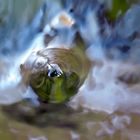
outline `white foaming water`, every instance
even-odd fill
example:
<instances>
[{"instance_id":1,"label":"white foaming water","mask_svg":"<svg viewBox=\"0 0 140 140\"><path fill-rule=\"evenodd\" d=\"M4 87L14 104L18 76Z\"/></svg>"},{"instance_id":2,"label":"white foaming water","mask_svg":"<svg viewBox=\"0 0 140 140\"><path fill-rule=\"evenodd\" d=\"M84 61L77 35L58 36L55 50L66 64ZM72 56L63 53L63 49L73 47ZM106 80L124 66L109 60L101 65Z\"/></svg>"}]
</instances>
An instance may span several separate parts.
<instances>
[{"instance_id":1,"label":"white foaming water","mask_svg":"<svg viewBox=\"0 0 140 140\"><path fill-rule=\"evenodd\" d=\"M84 108L88 108L92 110L104 111L110 113L117 111L125 111L136 112L140 113L140 96L139 83L135 86L131 87L123 83L118 80L118 76L123 70L123 73L127 73L130 68L130 73L128 73L128 77L129 76L131 72L132 65L128 63L107 60L102 49L101 39L99 33L99 27L96 16L93 12L89 12L89 14L87 14L86 25L80 28L80 32L85 41L86 41L91 45L87 51L87 54L89 58L93 63L87 78L85 82L79 90L78 94L77 94L70 103L71 107L80 106ZM44 28L44 33L39 34L33 41L29 48L21 55L15 56L15 61L11 66L5 67L10 70L3 76L1 76L0 87L0 104L9 104L23 99L23 92L26 93L26 89L20 85L21 78L20 74L19 69L20 64L24 63L24 62L30 54L31 52L35 52L44 47L43 37L45 32L50 32L50 25L47 25L45 29ZM59 22L63 22L69 25L75 21L70 22L72 19L66 14ZM59 28L58 17L56 21L52 19L53 23L53 27ZM64 20L68 17L68 21L68 22ZM64 13L64 11L61 12ZM55 46L50 46L53 47Z\"/></svg>"},{"instance_id":2,"label":"white foaming water","mask_svg":"<svg viewBox=\"0 0 140 140\"><path fill-rule=\"evenodd\" d=\"M53 28L62 28L64 26L68 26L68 27L73 25L73 22L69 15L68 15L62 11L62 15L61 13L52 19L54 22L49 25L48 23L45 27L49 27L49 31L45 28L43 32L37 35L36 36L32 42L30 44L27 50L26 49L23 53L17 54L15 55L17 56L10 56L6 58L5 57L1 58L0 65L2 67L0 71L1 72L0 81L0 104L11 104L19 101L25 98L29 98L31 99L33 103L37 105L38 103L36 100L37 97L35 95L31 89L24 86L22 82L22 78L20 74L20 65L24 63L30 55L32 52L32 54L37 52L45 47L44 40L44 35L47 33L51 33L51 29L53 25ZM55 42L51 42L51 47L56 47ZM64 25L60 27L59 27L60 23L58 22L64 22ZM58 19L60 15L64 16L62 18L62 20ZM57 44L59 43L58 41ZM62 46L64 45L59 45Z\"/></svg>"},{"instance_id":3,"label":"white foaming water","mask_svg":"<svg viewBox=\"0 0 140 140\"><path fill-rule=\"evenodd\" d=\"M137 91L132 90L126 85L118 80L117 77L119 73L119 69L123 66L123 68L125 64L121 63L107 61L102 64L103 65L97 66L96 65L92 67L87 79L86 80L82 87L81 87L77 96L73 99L72 104L77 106L78 105L83 106L81 107L87 108L92 110L103 111L110 113L112 113L115 111L124 111L135 112L140 113L140 101L139 103L140 97L140 93L136 92Z\"/></svg>"},{"instance_id":4,"label":"white foaming water","mask_svg":"<svg viewBox=\"0 0 140 140\"><path fill-rule=\"evenodd\" d=\"M89 42L92 41L92 44L87 51L87 55L92 62L93 63L91 69L87 78L85 82L79 90L78 94L74 97L70 103L70 105L74 108L81 106L84 108L87 108L93 110L99 111L103 111L108 113L112 113L116 111L122 111L140 113L140 92L139 83L135 84L132 86L127 85L126 83L122 82L118 78L120 74L123 74L127 76L125 77L129 77L132 75L136 75L133 77L139 77L139 70L140 72L139 64L135 64L131 63L131 60L126 63L126 62L114 60L108 60L105 56L104 51L102 46L103 46L100 41L99 28L98 23L96 17L92 16L92 18L90 15L90 23L87 24L88 28L85 28L82 33L82 34L86 34L86 36L85 41L87 38L92 40L88 40ZM93 27L91 22L93 22L94 28L94 32L92 27ZM91 33L94 38L93 40L91 37ZM89 33L87 35L87 32L91 32ZM87 20L88 22L88 17Z\"/></svg>"},{"instance_id":5,"label":"white foaming water","mask_svg":"<svg viewBox=\"0 0 140 140\"><path fill-rule=\"evenodd\" d=\"M31 53L36 52L41 49L44 48L43 39L43 33L40 34L35 37L35 41L34 39L31 44L27 50L22 54L18 54L15 56L10 56L6 58L2 58L1 61L2 69L4 70L1 70L0 85L0 104L11 104L20 101L25 98L29 98L29 88L25 87L22 82L22 78L20 72L20 65L24 63ZM34 100L34 94L31 93L32 97Z\"/></svg>"}]
</instances>

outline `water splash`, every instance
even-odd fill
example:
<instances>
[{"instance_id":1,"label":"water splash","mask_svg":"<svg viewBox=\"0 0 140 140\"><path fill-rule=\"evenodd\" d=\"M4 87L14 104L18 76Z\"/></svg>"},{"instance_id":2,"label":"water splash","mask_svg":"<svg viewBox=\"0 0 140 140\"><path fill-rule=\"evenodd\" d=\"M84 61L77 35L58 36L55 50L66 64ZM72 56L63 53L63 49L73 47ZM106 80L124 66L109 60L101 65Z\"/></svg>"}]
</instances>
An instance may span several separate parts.
<instances>
[{"instance_id":1,"label":"water splash","mask_svg":"<svg viewBox=\"0 0 140 140\"><path fill-rule=\"evenodd\" d=\"M111 27L106 29L108 34L105 36L100 32L102 27L106 25L111 26L108 24L102 25L99 23L98 14L99 6L95 0L93 6L84 6L87 4L91 4L91 1L81 3L83 6L83 9L76 6L72 4L67 6L63 7L63 5L55 1L54 0L53 5L50 1L50 5L51 12L48 13L48 17L45 18L46 14L39 12L30 27L32 27L32 31L24 25L24 28L20 33L18 36L19 40L17 43L19 47L17 53L16 50L13 56L13 54L5 60L5 57L1 59L1 63L5 65L3 68L3 73L7 68L6 74L2 74L1 78L0 93L1 99L0 103L11 103L23 98L22 94L26 92L25 88L22 84L20 85L21 78L19 70L19 66L25 61L32 51L37 51L45 47L44 40L45 35L49 34L53 35L55 33L51 30L56 30L56 35L49 45L49 47L56 47L64 44L69 48L73 42L76 32L79 32L83 39L87 47L86 51L87 55L92 62L92 66L89 74L85 82L79 90L78 94L71 102L72 106L75 104L89 109L94 110L104 111L110 113L118 110L121 111L140 112L139 103L140 96L139 93L139 82L133 85L129 86L126 81L131 78L133 74L135 82L135 77L139 77L139 64L130 60L138 60L139 50L138 44L139 40L138 36L132 40L132 43L129 43L132 34L134 34L135 30L139 30L139 26L133 28L136 22L137 22L137 18L132 18L129 25L131 25L134 31L131 30L128 35L126 31L129 27L127 27L122 30L120 28L121 25L127 23L129 15L136 15L135 12L139 14L139 7L131 8L128 11L121 21L116 23L114 28ZM127 42L131 46L135 46L135 49L131 49L127 52L116 51L117 46L125 44ZM39 31L41 23L35 21L41 21L42 18L47 19L46 24L42 32L32 32L35 31ZM113 41L109 42L112 37L117 36L117 39L120 38L119 40L124 40L118 43L114 37ZM126 55L122 53L128 53L125 60L120 57L121 56ZM112 53L113 59L108 58L108 53ZM123 81L119 79L121 72L124 78L125 77ZM33 39L26 39L33 33ZM14 93L17 93L15 100L12 98ZM11 91L10 95L4 93L8 92ZM72 6L74 6L74 12L72 12ZM8 95L12 99L8 101ZM138 54L135 58L133 53ZM11 58L14 59L11 64ZM82 16L75 17L80 14ZM22 31L26 28L26 32ZM136 72L133 68L137 68ZM53 8L56 6L58 8ZM54 14L57 12L59 14ZM13 38L11 38L11 43ZM27 41L29 43L24 43ZM84 22L81 20L84 19ZM84 14L84 10L86 11ZM113 50L113 54L111 51Z\"/></svg>"},{"instance_id":2,"label":"water splash","mask_svg":"<svg viewBox=\"0 0 140 140\"><path fill-rule=\"evenodd\" d=\"M104 48L105 45L104 40L99 32L100 28L100 26L96 17L96 15L94 19L90 17L90 24L85 25L89 27L84 29L82 34L86 35L86 39L87 38L91 40L91 46L87 50L87 54L93 63L93 66L92 66L88 77L83 85L79 90L78 95L71 101L70 105L75 108L76 107L81 106L92 110L103 111L110 113L117 111L131 112L135 112L140 113L140 107L139 109L140 104L139 102L140 98L139 87L138 89L139 84L139 80L135 80L140 76L139 73L139 64L137 60L138 60L139 56L133 57L134 54L139 54L139 49L133 44L134 49L133 49L129 52L122 53L121 50L119 51L116 49L118 44L116 44L116 40L113 41L111 49L113 49L112 53L113 57L112 56L113 59L108 58L107 54L111 53L110 52L109 48ZM110 38L112 39L113 35L120 31L120 33L121 31L120 40L128 39L129 38L124 38L121 36L123 33L127 34L127 32L120 29L122 28L118 27L119 22L115 27L115 32L113 28L109 36L106 36L107 40ZM124 19L127 23L127 18L130 13L134 16L133 12L138 12L138 7L134 10L133 8L129 10L128 11L124 17ZM130 85L126 82L131 81L131 77L133 77L134 81L138 81L132 85ZM123 81L119 80L119 79L120 74L122 77L127 77L128 81ZM120 45L123 46L124 41L120 41ZM131 21L131 22L130 26L134 26L133 21ZM97 25L95 26L89 26L91 25ZM136 53L135 49L136 49L138 53ZM132 44L129 43L130 47ZM93 39L89 38L93 37ZM132 19L136 20L135 18ZM88 22L88 17L87 20ZM117 27L117 32L116 30ZM124 58L125 55L125 60Z\"/></svg>"},{"instance_id":3,"label":"water splash","mask_svg":"<svg viewBox=\"0 0 140 140\"><path fill-rule=\"evenodd\" d=\"M55 1L53 6L51 5L50 9L52 10L50 11L55 11L60 12L59 14L55 15L54 16L54 12L51 12L46 15L46 3L43 4L43 5L30 24L29 24L24 21L24 23L20 25L22 26L13 32L14 37L16 34L15 42L16 46L14 46L13 41L13 37L7 38L2 42L5 45L6 43L8 47L5 47L1 49L1 61L0 61L2 68L1 67L0 88L0 104L9 104L20 101L21 100L25 98L30 98L34 100L36 97L33 93L33 91L32 91L23 84L22 79L20 72L20 65L23 64L33 51L35 53L41 49L42 49L47 45L44 41L46 38L46 34L48 38L49 36L50 38L47 42L47 43L51 41L52 39L56 39L48 46L54 47L59 46L63 46L63 44L70 44L70 43L72 39L68 39L73 37L73 36L70 30L71 26L73 26L74 22L74 21L71 16L64 11L62 9L60 3L56 2L55 4ZM66 42L63 42L65 35L69 32L64 33L65 28L70 32L68 36L65 38L68 38ZM55 38L55 34L54 29L58 31L59 31L56 37ZM41 22L46 22L46 23L45 27L43 27L44 23ZM40 28L44 28L41 33ZM52 7L56 4L56 8ZM3 52L7 52L5 56ZM49 21L45 21L46 18ZM53 4L51 3L49 2L49 4Z\"/></svg>"}]
</instances>

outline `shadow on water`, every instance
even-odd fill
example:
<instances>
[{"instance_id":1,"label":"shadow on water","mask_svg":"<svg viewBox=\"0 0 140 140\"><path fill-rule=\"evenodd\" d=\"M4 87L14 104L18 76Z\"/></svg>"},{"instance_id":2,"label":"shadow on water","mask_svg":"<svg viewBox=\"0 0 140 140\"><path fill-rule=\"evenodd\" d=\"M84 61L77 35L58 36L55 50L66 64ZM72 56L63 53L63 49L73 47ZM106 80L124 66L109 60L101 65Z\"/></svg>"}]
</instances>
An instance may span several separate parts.
<instances>
[{"instance_id":1,"label":"shadow on water","mask_svg":"<svg viewBox=\"0 0 140 140\"><path fill-rule=\"evenodd\" d=\"M99 136L106 135L106 132L101 132L98 137L99 132L102 127L101 124L110 120L110 118L107 113L101 112L93 112L86 110L81 109L77 110L73 110L73 109L64 104L60 104L56 105L52 104L42 104L42 105L38 107L34 107L27 101L21 101L23 102L16 103L12 105L8 106L2 106L1 108L2 112L5 116L7 118L8 122L12 127L12 129L14 129L19 132L17 134L16 132L16 137L21 135L23 133L19 130L23 131L27 131L23 129L30 129L30 126L34 131L37 129L43 133L38 133L43 135L44 133L48 135L46 137L50 140L55 140L51 137L55 136L55 138L59 139L63 138L67 140L79 140L81 137L81 140L87 140L91 138L96 138L98 140ZM26 133L24 135L28 136L28 132L24 132ZM31 135L35 134L33 133L35 132L30 132ZM18 122L19 124L16 123Z\"/></svg>"},{"instance_id":2,"label":"shadow on water","mask_svg":"<svg viewBox=\"0 0 140 140\"><path fill-rule=\"evenodd\" d=\"M8 129L12 129L12 134L16 135L16 137L20 136L22 138L24 134L27 137L22 140L26 140L29 134L36 137L37 139L42 138L46 133L46 137L50 140L65 138L66 140L94 140L94 139L99 140L117 140L121 139L126 140L138 140L140 136L139 135L139 131L140 127L138 122L140 122L139 115L135 113L119 112L115 112L111 114L107 114L103 112L95 112L97 111L92 112L89 110L82 110L84 109L74 110L66 105L62 104L54 105L50 104L46 105L43 104L39 107L34 107L27 101L23 101L9 106L1 106L1 113L4 114L7 121L9 128L3 128L10 134ZM74 139L74 135L76 138ZM37 133L37 135L34 134Z\"/></svg>"},{"instance_id":3,"label":"shadow on water","mask_svg":"<svg viewBox=\"0 0 140 140\"><path fill-rule=\"evenodd\" d=\"M38 107L34 107L27 101L21 101L23 102L13 104L13 105L8 106L4 106L3 105L2 110L10 119L12 118L21 122L24 122L28 124L37 126L38 127L48 127L53 126L65 128L76 129L78 126L75 120L72 119L73 115L77 115L75 114L79 112L76 112L70 108L63 104L57 104L59 105L51 104L43 104ZM14 110L16 111L13 111Z\"/></svg>"}]
</instances>

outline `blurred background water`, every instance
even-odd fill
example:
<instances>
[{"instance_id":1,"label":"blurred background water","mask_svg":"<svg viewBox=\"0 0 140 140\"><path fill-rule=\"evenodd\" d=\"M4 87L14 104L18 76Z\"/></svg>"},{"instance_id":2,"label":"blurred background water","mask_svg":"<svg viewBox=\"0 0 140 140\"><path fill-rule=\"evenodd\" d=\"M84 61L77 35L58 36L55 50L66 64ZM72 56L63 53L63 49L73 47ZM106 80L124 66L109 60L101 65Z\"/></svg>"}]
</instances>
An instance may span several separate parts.
<instances>
[{"instance_id":1,"label":"blurred background water","mask_svg":"<svg viewBox=\"0 0 140 140\"><path fill-rule=\"evenodd\" d=\"M139 116L140 110L140 96L139 81L140 77L139 56L139 33L140 29L139 25L139 16L140 10L139 1L133 0L126 0L122 1L116 0L99 0L100 4L95 0L82 1L78 0L74 1L70 0L69 1L47 0L0 0L0 76L1 80L0 85L0 139L5 140L88 140L140 140L140 128L139 124L140 120ZM66 106L51 106L47 105L47 108L42 107L35 107L25 101L21 101L21 95L24 90L15 86L20 80L19 66L22 60L22 58L30 48L35 40L39 40L38 35L43 37L42 32L46 24L51 24L52 19L62 10L64 10L73 17L77 24L76 28L80 33L85 43L86 48L85 49L90 61L98 65L92 68L86 81L79 91L75 98ZM72 28L72 32L68 30L64 31L60 30L60 38L62 42L69 44L73 38L74 32ZM118 75L121 77L119 82L116 80Z\"/></svg>"}]
</instances>

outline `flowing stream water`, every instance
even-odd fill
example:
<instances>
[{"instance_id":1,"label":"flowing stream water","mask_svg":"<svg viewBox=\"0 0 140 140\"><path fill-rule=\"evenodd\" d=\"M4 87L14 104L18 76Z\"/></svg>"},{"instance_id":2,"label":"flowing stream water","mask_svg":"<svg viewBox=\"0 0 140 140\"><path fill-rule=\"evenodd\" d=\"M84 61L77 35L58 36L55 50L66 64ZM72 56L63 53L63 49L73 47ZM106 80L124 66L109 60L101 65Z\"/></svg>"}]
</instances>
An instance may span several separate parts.
<instances>
[{"instance_id":1,"label":"flowing stream water","mask_svg":"<svg viewBox=\"0 0 140 140\"><path fill-rule=\"evenodd\" d=\"M139 4L131 5L122 18L116 22L114 26L109 24L105 19L103 24L99 22L98 15L97 13L102 10L96 0L92 0L82 1L78 0L75 2L71 0L67 1L49 0L22 0L0 0L0 139L3 140L140 140L140 134L140 70L139 55L140 51L139 46L140 40L139 36L140 28L139 20L140 6ZM66 44L67 47L71 47L77 27L78 25L78 30L84 41L87 47L85 51L91 63L91 67L88 76L76 95L65 105L61 105L53 106L47 105L47 110L43 105L38 107L36 102L34 100L35 96L32 94L30 89L26 90L23 86L19 84L21 80L20 69L20 64L22 64L34 49L36 51L44 47L43 40L46 33L48 32L52 34L50 27L57 29L59 29L59 36L49 44L49 47L56 47L60 44ZM68 27L63 29L66 20L59 21L59 17L63 12L70 22L66 23ZM112 1L108 0L105 5L109 8L111 7ZM31 98L33 105L26 101L25 98ZM76 23L75 29L70 26ZM103 32L101 34L101 28L103 28ZM101 3L105 1L100 0Z\"/></svg>"}]
</instances>

